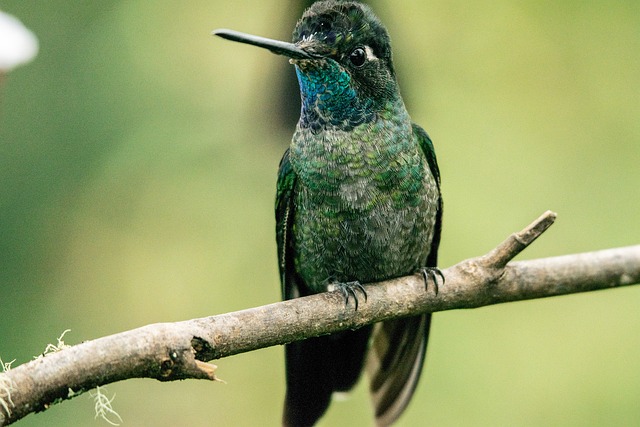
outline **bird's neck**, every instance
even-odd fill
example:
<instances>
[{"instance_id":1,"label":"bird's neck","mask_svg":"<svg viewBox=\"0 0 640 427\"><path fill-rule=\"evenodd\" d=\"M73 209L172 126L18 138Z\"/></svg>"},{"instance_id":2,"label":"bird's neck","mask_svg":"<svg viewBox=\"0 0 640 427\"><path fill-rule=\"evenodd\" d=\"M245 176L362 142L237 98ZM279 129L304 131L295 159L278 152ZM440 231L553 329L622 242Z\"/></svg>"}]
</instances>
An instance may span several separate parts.
<instances>
[{"instance_id":1,"label":"bird's neck","mask_svg":"<svg viewBox=\"0 0 640 427\"><path fill-rule=\"evenodd\" d=\"M300 87L301 97L301 113L299 126L310 129L314 134L327 129L336 129L348 132L361 125L376 120L376 116L381 108L380 102L376 102L372 97L357 93L351 80L351 76L334 61L328 61L312 66L296 65L296 71ZM402 103L398 96L398 101Z\"/></svg>"}]
</instances>

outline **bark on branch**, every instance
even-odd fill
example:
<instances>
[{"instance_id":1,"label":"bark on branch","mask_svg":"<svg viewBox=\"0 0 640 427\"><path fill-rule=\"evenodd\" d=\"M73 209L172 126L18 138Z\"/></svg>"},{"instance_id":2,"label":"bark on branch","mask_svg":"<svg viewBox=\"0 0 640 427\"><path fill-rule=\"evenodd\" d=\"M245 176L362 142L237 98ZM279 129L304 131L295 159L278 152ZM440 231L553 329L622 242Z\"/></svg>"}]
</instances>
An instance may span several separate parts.
<instances>
[{"instance_id":1,"label":"bark on branch","mask_svg":"<svg viewBox=\"0 0 640 427\"><path fill-rule=\"evenodd\" d=\"M425 283L419 274L364 286L368 296L355 311L352 300L347 308L340 292L330 292L226 314L174 323L154 324L76 345L19 366L0 375L0 426L11 424L32 412L43 411L53 404L76 396L97 386L131 378L153 378L163 381L191 378L215 380L216 366L204 362L258 349L363 326L370 323L427 312L476 307L507 302L596 290L640 283L640 245L594 252L525 261L508 262L537 238L554 222L556 215L548 211L522 231L512 235L486 255L463 261L442 271L447 282L436 293L431 285L425 291Z\"/></svg>"}]
</instances>

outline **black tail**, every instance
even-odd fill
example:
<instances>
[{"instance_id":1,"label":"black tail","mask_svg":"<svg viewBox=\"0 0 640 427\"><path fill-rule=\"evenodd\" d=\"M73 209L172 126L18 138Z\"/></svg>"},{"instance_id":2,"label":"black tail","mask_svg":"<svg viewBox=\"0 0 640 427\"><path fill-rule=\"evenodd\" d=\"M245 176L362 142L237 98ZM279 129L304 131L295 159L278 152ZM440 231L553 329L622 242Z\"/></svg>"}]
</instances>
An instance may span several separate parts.
<instances>
[{"instance_id":1,"label":"black tail","mask_svg":"<svg viewBox=\"0 0 640 427\"><path fill-rule=\"evenodd\" d=\"M283 425L290 427L312 426L324 413L330 404L332 393L336 391L348 391L354 386L360 376L372 327L368 326L355 331L343 332L338 334L310 339L286 345L286 356L287 390L283 418Z\"/></svg>"}]
</instances>

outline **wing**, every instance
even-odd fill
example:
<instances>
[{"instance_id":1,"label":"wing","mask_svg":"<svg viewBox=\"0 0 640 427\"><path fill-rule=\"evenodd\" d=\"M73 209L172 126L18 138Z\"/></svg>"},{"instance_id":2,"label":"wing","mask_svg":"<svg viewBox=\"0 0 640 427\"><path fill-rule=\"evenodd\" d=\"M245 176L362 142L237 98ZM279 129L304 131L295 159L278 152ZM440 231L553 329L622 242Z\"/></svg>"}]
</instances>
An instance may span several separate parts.
<instances>
[{"instance_id":1,"label":"wing","mask_svg":"<svg viewBox=\"0 0 640 427\"><path fill-rule=\"evenodd\" d=\"M292 239L292 230L294 214L294 192L296 181L296 176L291 166L289 159L289 149L287 149L284 154L280 162L276 190L275 212L276 220L276 234L279 270L281 281L282 300L286 300L299 296L299 291L295 285L294 274Z\"/></svg>"},{"instance_id":2,"label":"wing","mask_svg":"<svg viewBox=\"0 0 640 427\"><path fill-rule=\"evenodd\" d=\"M430 267L437 267L437 259L442 227L443 200L442 199L440 173L433 144L430 138L424 129L414 123L412 124L414 135L418 138L419 145L425 155L430 169L436 180L439 196L434 229L434 233L429 254L425 266Z\"/></svg>"},{"instance_id":3,"label":"wing","mask_svg":"<svg viewBox=\"0 0 640 427\"><path fill-rule=\"evenodd\" d=\"M367 361L367 370L370 376L370 391L376 412L376 423L380 426L390 425L400 416L408 404L415 390L422 371L432 314L423 315L376 324L373 343ZM429 168L435 178L440 195L440 175L433 144L426 132L413 123L413 131L426 158ZM437 255L441 232L442 210L442 199L439 195L431 248L424 265L428 267L437 267Z\"/></svg>"}]
</instances>

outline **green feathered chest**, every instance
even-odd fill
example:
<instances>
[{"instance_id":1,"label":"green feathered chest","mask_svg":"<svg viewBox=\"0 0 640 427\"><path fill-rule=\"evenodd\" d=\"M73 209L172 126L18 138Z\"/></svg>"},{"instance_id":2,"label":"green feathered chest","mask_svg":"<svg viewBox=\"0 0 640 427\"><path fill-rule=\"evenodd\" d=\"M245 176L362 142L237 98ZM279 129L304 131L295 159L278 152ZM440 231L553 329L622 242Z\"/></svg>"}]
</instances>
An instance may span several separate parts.
<instances>
[{"instance_id":1,"label":"green feathered chest","mask_svg":"<svg viewBox=\"0 0 640 427\"><path fill-rule=\"evenodd\" d=\"M379 120L363 124L350 131L328 130L314 134L298 127L291 146L290 161L298 180L294 197L295 215L293 226L293 242L295 268L312 292L323 292L328 284L356 280L365 283L412 273L424 265L432 239L439 195L436 182L429 169L425 156L413 136L410 120Z\"/></svg>"}]
</instances>

